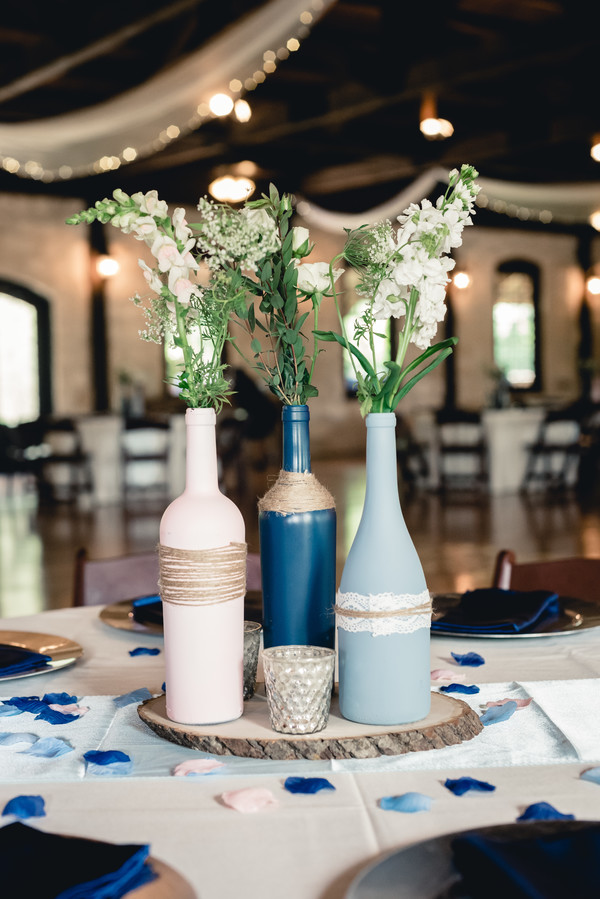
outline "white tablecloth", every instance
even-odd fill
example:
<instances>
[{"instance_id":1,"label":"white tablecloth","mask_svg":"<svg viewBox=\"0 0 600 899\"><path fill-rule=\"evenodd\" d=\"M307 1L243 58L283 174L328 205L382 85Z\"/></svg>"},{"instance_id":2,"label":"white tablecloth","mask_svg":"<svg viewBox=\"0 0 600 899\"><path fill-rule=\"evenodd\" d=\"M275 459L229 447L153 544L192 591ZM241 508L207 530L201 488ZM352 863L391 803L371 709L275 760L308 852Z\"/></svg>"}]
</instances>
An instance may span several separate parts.
<instances>
[{"instance_id":1,"label":"white tablecloth","mask_svg":"<svg viewBox=\"0 0 600 899\"><path fill-rule=\"evenodd\" d=\"M358 870L383 851L461 829L513 822L530 803L545 801L581 820L600 819L600 785L579 779L582 772L600 762L600 630L592 629L568 636L507 639L432 638L431 668L452 668L480 687L481 693L464 697L479 712L488 699L532 697L533 702L506 721L486 727L480 736L460 746L391 758L350 762L274 762L227 759L224 768L206 777L172 777L174 764L199 754L156 737L139 719L135 705L117 709L113 698L143 686L158 694L164 679L164 655L130 657L129 650L138 646L162 648L162 637L117 630L100 621L97 608L59 610L26 617L0 620L0 629L39 631L68 637L81 644L85 653L75 666L42 676L0 682L0 699L65 691L91 707L82 721L54 727L34 720L31 714L0 718L0 732L24 731L70 737L76 751L59 759L38 759L17 753L22 747L0 747L0 809L15 795L43 795L47 815L29 823L52 832L77 834L114 842L150 843L152 855L177 869L192 885L199 899L254 899L342 899ZM131 776L95 777L86 772L81 753L98 749L124 749L135 762ZM224 791L258 785L272 790L278 804L254 815L243 815L227 807L218 799ZM411 815L381 810L380 798L410 791L423 792L434 800L430 811ZM311 795L291 794L282 787L286 774L325 775L336 788ZM443 786L446 778L467 775L495 784L496 791L455 796ZM449 652L480 652L486 663L478 668L457 668Z\"/></svg>"}]
</instances>

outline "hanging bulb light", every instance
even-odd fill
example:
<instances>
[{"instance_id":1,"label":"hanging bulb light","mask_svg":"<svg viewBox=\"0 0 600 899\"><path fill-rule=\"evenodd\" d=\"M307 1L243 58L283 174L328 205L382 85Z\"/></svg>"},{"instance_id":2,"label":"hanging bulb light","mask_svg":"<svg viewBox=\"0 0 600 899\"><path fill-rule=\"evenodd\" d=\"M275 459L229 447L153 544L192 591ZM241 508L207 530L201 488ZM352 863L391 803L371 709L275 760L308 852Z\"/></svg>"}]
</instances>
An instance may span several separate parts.
<instances>
[{"instance_id":1,"label":"hanging bulb light","mask_svg":"<svg viewBox=\"0 0 600 899\"><path fill-rule=\"evenodd\" d=\"M454 129L453 125L447 120L438 117L437 112L437 104L435 95L429 91L425 91L422 97L420 112L420 130L427 140L436 140L445 139L453 135Z\"/></svg>"}]
</instances>

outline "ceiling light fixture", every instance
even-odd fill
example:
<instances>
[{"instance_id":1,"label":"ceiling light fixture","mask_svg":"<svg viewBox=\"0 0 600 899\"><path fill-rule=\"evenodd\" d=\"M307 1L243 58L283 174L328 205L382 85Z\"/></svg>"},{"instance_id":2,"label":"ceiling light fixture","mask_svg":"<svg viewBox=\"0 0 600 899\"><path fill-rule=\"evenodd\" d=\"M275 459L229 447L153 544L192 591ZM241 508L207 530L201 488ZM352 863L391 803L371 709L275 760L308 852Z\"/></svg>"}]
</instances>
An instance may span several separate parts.
<instances>
[{"instance_id":1,"label":"ceiling light fixture","mask_svg":"<svg viewBox=\"0 0 600 899\"><path fill-rule=\"evenodd\" d=\"M212 114L218 117L228 116L234 108L234 101L228 94L218 93L211 97L208 103L209 108Z\"/></svg>"},{"instance_id":2,"label":"ceiling light fixture","mask_svg":"<svg viewBox=\"0 0 600 899\"><path fill-rule=\"evenodd\" d=\"M252 110L249 103L243 99L239 99L235 101L234 108L235 116L238 121L242 123L248 122L252 115Z\"/></svg>"},{"instance_id":3,"label":"ceiling light fixture","mask_svg":"<svg viewBox=\"0 0 600 899\"><path fill-rule=\"evenodd\" d=\"M431 92L425 91L422 97L420 112L420 130L427 140L441 140L451 137L455 129L449 120L437 117L437 103L435 95Z\"/></svg>"},{"instance_id":4,"label":"ceiling light fixture","mask_svg":"<svg viewBox=\"0 0 600 899\"><path fill-rule=\"evenodd\" d=\"M210 183L208 187L209 193L219 202L239 203L245 200L253 193L256 188L254 181L248 177L225 175L217 178Z\"/></svg>"}]
</instances>

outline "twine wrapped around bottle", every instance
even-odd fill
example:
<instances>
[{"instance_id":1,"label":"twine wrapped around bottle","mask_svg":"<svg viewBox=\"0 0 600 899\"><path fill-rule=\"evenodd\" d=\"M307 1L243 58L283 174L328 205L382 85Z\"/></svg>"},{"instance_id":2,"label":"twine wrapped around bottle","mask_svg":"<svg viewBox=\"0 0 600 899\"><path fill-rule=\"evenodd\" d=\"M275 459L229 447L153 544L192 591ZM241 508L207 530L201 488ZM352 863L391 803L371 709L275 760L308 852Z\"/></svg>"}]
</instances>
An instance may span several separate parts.
<instances>
[{"instance_id":1,"label":"twine wrapped around bottle","mask_svg":"<svg viewBox=\"0 0 600 899\"><path fill-rule=\"evenodd\" d=\"M276 482L258 502L258 512L275 512L284 515L335 508L335 501L332 495L317 479L314 474L307 472L296 472L281 470Z\"/></svg>"},{"instance_id":2,"label":"twine wrapped around bottle","mask_svg":"<svg viewBox=\"0 0 600 899\"><path fill-rule=\"evenodd\" d=\"M240 543L231 543L226 546L202 550L189 550L170 547L159 544L158 548L160 573L158 586L161 597L164 602L182 605L198 605L223 603L244 596L246 591L246 567L247 545Z\"/></svg>"}]
</instances>

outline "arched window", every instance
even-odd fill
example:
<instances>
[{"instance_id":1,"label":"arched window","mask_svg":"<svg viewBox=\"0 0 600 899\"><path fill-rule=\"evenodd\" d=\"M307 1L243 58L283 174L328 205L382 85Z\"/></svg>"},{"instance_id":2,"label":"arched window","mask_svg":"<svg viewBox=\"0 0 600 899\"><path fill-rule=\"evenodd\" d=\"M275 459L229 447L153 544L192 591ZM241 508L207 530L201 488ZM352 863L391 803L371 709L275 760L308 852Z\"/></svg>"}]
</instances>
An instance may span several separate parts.
<instances>
[{"instance_id":1,"label":"arched window","mask_svg":"<svg viewBox=\"0 0 600 899\"><path fill-rule=\"evenodd\" d=\"M539 299L539 267L524 260L513 259L498 265L493 310L493 354L495 364L503 373L513 390L540 390L541 376L540 370Z\"/></svg>"},{"instance_id":2,"label":"arched window","mask_svg":"<svg viewBox=\"0 0 600 899\"><path fill-rule=\"evenodd\" d=\"M0 423L13 427L51 413L51 387L49 305L47 300L24 287L0 279Z\"/></svg>"}]
</instances>

